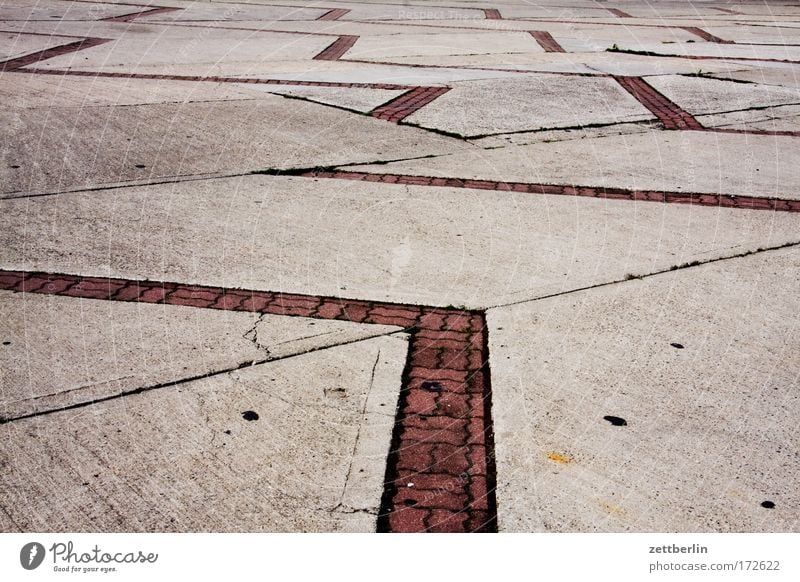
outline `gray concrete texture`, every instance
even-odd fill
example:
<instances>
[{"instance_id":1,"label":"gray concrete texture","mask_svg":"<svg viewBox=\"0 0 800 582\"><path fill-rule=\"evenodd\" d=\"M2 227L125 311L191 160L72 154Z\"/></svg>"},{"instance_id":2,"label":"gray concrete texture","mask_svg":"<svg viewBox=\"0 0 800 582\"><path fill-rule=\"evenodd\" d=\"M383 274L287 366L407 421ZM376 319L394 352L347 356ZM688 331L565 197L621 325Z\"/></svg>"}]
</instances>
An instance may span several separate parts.
<instances>
[{"instance_id":1,"label":"gray concrete texture","mask_svg":"<svg viewBox=\"0 0 800 582\"><path fill-rule=\"evenodd\" d=\"M20 271L300 294L309 302L355 300L481 311L486 318L494 444L483 461L497 487L488 506L502 532L800 532L798 283L800 271L800 7L757 2L621 0L608 5L587 0L386 2L188 1L161 3L19 0L0 5L0 279ZM384 480L397 478L392 436L405 435L410 421L398 406L410 392L409 342L418 328L334 320L317 312L291 316L68 296L55 285L49 294L0 292L0 531L295 531L375 531L394 502ZM634 200L633 189L697 195L691 204ZM524 184L584 188L552 196L530 191ZM391 522L421 531L436 520ZM450 498L468 516L466 495ZM616 199L591 197L608 187ZM778 210L747 208L772 203Z\"/></svg>"}]
</instances>

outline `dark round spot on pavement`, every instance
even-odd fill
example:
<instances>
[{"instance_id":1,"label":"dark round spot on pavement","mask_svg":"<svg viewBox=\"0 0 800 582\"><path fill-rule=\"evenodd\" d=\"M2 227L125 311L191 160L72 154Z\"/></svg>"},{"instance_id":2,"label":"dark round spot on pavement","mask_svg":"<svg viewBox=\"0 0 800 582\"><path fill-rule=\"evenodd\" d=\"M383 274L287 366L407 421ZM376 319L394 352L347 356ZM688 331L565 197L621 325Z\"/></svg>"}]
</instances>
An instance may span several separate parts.
<instances>
[{"instance_id":1,"label":"dark round spot on pavement","mask_svg":"<svg viewBox=\"0 0 800 582\"><path fill-rule=\"evenodd\" d=\"M422 388L427 390L434 391L442 391L442 386L440 382L432 381L424 381L421 385Z\"/></svg>"},{"instance_id":2,"label":"dark round spot on pavement","mask_svg":"<svg viewBox=\"0 0 800 582\"><path fill-rule=\"evenodd\" d=\"M607 415L603 417L603 418L614 426L627 426L627 421L620 417Z\"/></svg>"},{"instance_id":3,"label":"dark round spot on pavement","mask_svg":"<svg viewBox=\"0 0 800 582\"><path fill-rule=\"evenodd\" d=\"M763 501L761 504L762 507L769 509L771 509L775 507L775 503L767 500L768 501Z\"/></svg>"},{"instance_id":4,"label":"dark round spot on pavement","mask_svg":"<svg viewBox=\"0 0 800 582\"><path fill-rule=\"evenodd\" d=\"M6 346L11 344L11 342L9 341L4 341L3 340L2 345L6 345Z\"/></svg>"},{"instance_id":5,"label":"dark round spot on pavement","mask_svg":"<svg viewBox=\"0 0 800 582\"><path fill-rule=\"evenodd\" d=\"M403 504L408 507L413 507L417 505L419 503L415 500L411 499L407 499L403 501Z\"/></svg>"},{"instance_id":6,"label":"dark round spot on pavement","mask_svg":"<svg viewBox=\"0 0 800 582\"><path fill-rule=\"evenodd\" d=\"M673 342L673 343L669 344L673 347L677 349L684 349L684 347L682 344Z\"/></svg>"},{"instance_id":7,"label":"dark round spot on pavement","mask_svg":"<svg viewBox=\"0 0 800 582\"><path fill-rule=\"evenodd\" d=\"M141 169L145 168L146 166L143 164L136 164L135 167Z\"/></svg>"},{"instance_id":8,"label":"dark round spot on pavement","mask_svg":"<svg viewBox=\"0 0 800 582\"><path fill-rule=\"evenodd\" d=\"M249 410L242 413L242 418L247 421L255 421L259 419L259 416L255 411Z\"/></svg>"},{"instance_id":9,"label":"dark round spot on pavement","mask_svg":"<svg viewBox=\"0 0 800 582\"><path fill-rule=\"evenodd\" d=\"M229 429L228 429L224 431L225 434L230 435L232 434L232 431Z\"/></svg>"}]
</instances>

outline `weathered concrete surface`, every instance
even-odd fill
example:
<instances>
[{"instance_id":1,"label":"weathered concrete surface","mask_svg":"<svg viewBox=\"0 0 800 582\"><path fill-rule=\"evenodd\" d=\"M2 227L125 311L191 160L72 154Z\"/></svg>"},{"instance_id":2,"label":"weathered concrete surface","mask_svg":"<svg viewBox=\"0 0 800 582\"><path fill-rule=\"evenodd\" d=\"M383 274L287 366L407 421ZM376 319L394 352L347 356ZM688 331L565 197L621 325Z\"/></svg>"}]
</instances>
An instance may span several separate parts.
<instances>
[{"instance_id":1,"label":"weathered concrete surface","mask_svg":"<svg viewBox=\"0 0 800 582\"><path fill-rule=\"evenodd\" d=\"M0 292L0 334L4 343L0 349L0 365L4 371L0 383L0 418L10 419L110 397L141 389L235 369L254 363L284 358L399 330L391 326L365 326L351 323L198 309L189 307L137 304Z\"/></svg>"},{"instance_id":2,"label":"weathered concrete surface","mask_svg":"<svg viewBox=\"0 0 800 582\"><path fill-rule=\"evenodd\" d=\"M0 164L0 182L4 193L49 192L81 187L171 176L207 175L217 173L244 173L265 168L303 167L346 163L358 159L365 161L384 160L463 150L469 146L444 136L432 135L413 128L401 127L363 116L331 109L321 105L264 94L256 100L167 104L157 104L140 107L84 107L77 109L52 108L44 112L29 109L7 108L0 112L0 121L9 133L1 148L5 164Z\"/></svg>"},{"instance_id":3,"label":"weathered concrete surface","mask_svg":"<svg viewBox=\"0 0 800 582\"><path fill-rule=\"evenodd\" d=\"M349 531L374 532L401 373L408 343L401 337L388 337L334 348L243 369L232 373L102 402L94 405L0 425L4 445L0 457L4 469L0 477L0 531L212 531L216 532ZM244 420L243 412L257 412L258 420ZM42 479L42 467L48 467L47 477Z\"/></svg>"},{"instance_id":4,"label":"weathered concrete surface","mask_svg":"<svg viewBox=\"0 0 800 582\"><path fill-rule=\"evenodd\" d=\"M317 87L285 85L276 86L262 85L240 85L244 90L266 91L276 94L300 98L319 103L331 105L364 113L371 111L377 107L403 94L405 90L394 90L362 88Z\"/></svg>"},{"instance_id":5,"label":"weathered concrete surface","mask_svg":"<svg viewBox=\"0 0 800 582\"><path fill-rule=\"evenodd\" d=\"M374 166L354 166L359 170L382 173L389 172L431 176L562 184L601 187L605 186L642 189L733 194L799 199L800 195L800 165L795 164L798 138L781 136L722 134L692 131L670 132L653 131L643 134L602 137L596 139L523 146L510 151L487 150Z\"/></svg>"},{"instance_id":6,"label":"weathered concrete surface","mask_svg":"<svg viewBox=\"0 0 800 582\"><path fill-rule=\"evenodd\" d=\"M489 311L491 360L495 398L494 417L497 445L499 522L503 531L733 531L766 532L796 531L800 513L798 509L796 421L800 408L797 390L798 297L794 291L800 272L800 252L791 249L694 268L595 290ZM628 425L614 427L604 416L624 418ZM774 501L775 509L761 508L762 501Z\"/></svg>"},{"instance_id":7,"label":"weathered concrete surface","mask_svg":"<svg viewBox=\"0 0 800 582\"><path fill-rule=\"evenodd\" d=\"M741 83L696 77L674 76L660 76L648 78L648 83L680 107L692 114L703 114L759 108L770 106L793 104L800 104L800 89L757 84Z\"/></svg>"},{"instance_id":8,"label":"weathered concrete surface","mask_svg":"<svg viewBox=\"0 0 800 582\"><path fill-rule=\"evenodd\" d=\"M698 120L707 127L723 127L732 129L800 132L800 105L786 105L778 107L771 107L763 109L748 110L698 116Z\"/></svg>"},{"instance_id":9,"label":"weathered concrete surface","mask_svg":"<svg viewBox=\"0 0 800 582\"><path fill-rule=\"evenodd\" d=\"M427 34L408 34L388 36L371 36L360 39L348 53L348 58L388 60L396 56L430 56L493 53L540 53L544 51L527 32L482 33L477 35L466 30L459 33L441 33L433 37Z\"/></svg>"},{"instance_id":10,"label":"weathered concrete surface","mask_svg":"<svg viewBox=\"0 0 800 582\"><path fill-rule=\"evenodd\" d=\"M0 531L373 531L382 493L390 530L492 529L491 480L497 476L500 528L518 531L797 531L796 286L800 188L798 70L798 38L800 7L758 3L559 0L555 2L438 0L425 2L244 0L151 2L14 0L0 9L0 285L21 285L13 269L306 294L293 317L271 316L182 307L0 292L0 438ZM468 429L434 432L435 440L456 444L388 457L391 434L412 443L431 401L418 379L439 364L450 379L478 370L486 347L492 366L468 379L471 391L494 390L465 404ZM393 486L403 460L416 466L428 456L443 471L421 468L438 501L412 507ZM706 206L596 198L591 186L712 194L694 200ZM505 182L494 190L444 187L431 179L399 179L393 173ZM341 300L360 299L352 319L397 324L414 336L413 351L397 327L334 322ZM335 172L366 165L364 180L278 176L276 170ZM588 186L570 196L540 195L512 182ZM419 350L422 334L455 325L445 347ZM499 473L493 474L492 440L479 418L493 411ZM462 306L490 311L488 348L481 313L450 319ZM750 208L769 204L749 197L778 197L776 212ZM626 426L612 427L604 415L627 417ZM410 416L395 409L403 393ZM631 95L608 76L645 77L621 80ZM675 267L675 274L635 279Z\"/></svg>"},{"instance_id":11,"label":"weathered concrete surface","mask_svg":"<svg viewBox=\"0 0 800 582\"><path fill-rule=\"evenodd\" d=\"M572 77L553 75L530 75L506 80L499 79L458 83L454 88L431 104L408 117L406 122L468 136L503 133L528 130L647 120L653 119L653 115L613 80L604 78ZM503 95L505 106L501 108L494 107L498 91Z\"/></svg>"},{"instance_id":12,"label":"weathered concrete surface","mask_svg":"<svg viewBox=\"0 0 800 582\"><path fill-rule=\"evenodd\" d=\"M486 307L584 287L683 264L800 240L800 215L789 213L753 212L727 209L470 190L266 176L250 176L77 193L0 202L0 260L6 268L105 276L172 281L444 306Z\"/></svg>"}]
</instances>

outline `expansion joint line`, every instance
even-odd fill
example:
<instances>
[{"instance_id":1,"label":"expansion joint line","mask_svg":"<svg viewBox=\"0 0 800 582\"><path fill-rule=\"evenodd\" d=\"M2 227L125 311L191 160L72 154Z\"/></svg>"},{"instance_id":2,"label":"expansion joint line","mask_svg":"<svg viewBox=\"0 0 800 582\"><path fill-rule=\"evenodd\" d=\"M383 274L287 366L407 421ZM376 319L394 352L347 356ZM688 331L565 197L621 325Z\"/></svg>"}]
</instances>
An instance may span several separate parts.
<instances>
[{"instance_id":1,"label":"expansion joint line","mask_svg":"<svg viewBox=\"0 0 800 582\"><path fill-rule=\"evenodd\" d=\"M184 8L172 7L154 7L156 8L151 8L124 15L103 18L99 19L100 21L113 22L129 22L144 16L151 16L157 14L165 13L182 10Z\"/></svg>"}]
</instances>

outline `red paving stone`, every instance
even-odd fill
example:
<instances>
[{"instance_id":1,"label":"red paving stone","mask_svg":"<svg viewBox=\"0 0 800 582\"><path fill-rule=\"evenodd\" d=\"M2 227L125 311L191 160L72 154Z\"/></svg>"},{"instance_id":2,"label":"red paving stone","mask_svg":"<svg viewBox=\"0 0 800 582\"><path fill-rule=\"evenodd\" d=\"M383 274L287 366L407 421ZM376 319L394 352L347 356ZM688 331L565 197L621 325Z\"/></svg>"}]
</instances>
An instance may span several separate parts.
<instances>
[{"instance_id":1,"label":"red paving stone","mask_svg":"<svg viewBox=\"0 0 800 582\"><path fill-rule=\"evenodd\" d=\"M352 10L349 9L333 9L320 16L317 20L330 21L338 20L342 17L347 14Z\"/></svg>"},{"instance_id":2,"label":"red paving stone","mask_svg":"<svg viewBox=\"0 0 800 582\"><path fill-rule=\"evenodd\" d=\"M623 18L634 18L629 14L619 9L613 8L606 8L607 11L618 17Z\"/></svg>"},{"instance_id":3,"label":"red paving stone","mask_svg":"<svg viewBox=\"0 0 800 582\"><path fill-rule=\"evenodd\" d=\"M385 479L385 487L378 524L379 531L394 532L446 531L450 532L497 531L492 462L493 446L489 404L491 393L489 376L487 331L484 312L252 290L231 289L175 283L0 270L0 290L90 299L189 306L200 308L275 314L393 326L403 321L410 339Z\"/></svg>"},{"instance_id":4,"label":"red paving stone","mask_svg":"<svg viewBox=\"0 0 800 582\"><path fill-rule=\"evenodd\" d=\"M358 36L348 35L342 35L335 41L312 59L317 60L338 60L342 56L356 43L359 38Z\"/></svg>"},{"instance_id":5,"label":"red paving stone","mask_svg":"<svg viewBox=\"0 0 800 582\"><path fill-rule=\"evenodd\" d=\"M397 122L412 114L450 90L450 87L415 87L409 91L382 105L370 112L372 116L386 121Z\"/></svg>"},{"instance_id":6,"label":"red paving stone","mask_svg":"<svg viewBox=\"0 0 800 582\"><path fill-rule=\"evenodd\" d=\"M466 188L497 191L552 195L599 198L634 201L685 204L755 210L767 210L787 212L800 212L800 200L719 194L637 190L606 187L585 187L581 186L459 179L395 174L382 174L346 171L310 171L297 175L310 178L322 178L361 181L375 181L374 176L379 176L382 183L400 184L439 187Z\"/></svg>"},{"instance_id":7,"label":"red paving stone","mask_svg":"<svg viewBox=\"0 0 800 582\"><path fill-rule=\"evenodd\" d=\"M661 121L665 129L679 129L702 130L703 126L690 114L668 99L652 87L643 79L639 77L615 75L611 77L618 83Z\"/></svg>"},{"instance_id":8,"label":"red paving stone","mask_svg":"<svg viewBox=\"0 0 800 582\"><path fill-rule=\"evenodd\" d=\"M552 36L548 31L529 31L530 33L540 46L547 52L557 52L561 53L566 52L563 48Z\"/></svg>"},{"instance_id":9,"label":"red paving stone","mask_svg":"<svg viewBox=\"0 0 800 582\"><path fill-rule=\"evenodd\" d=\"M725 40L710 33L700 28L696 27L689 27L683 26L678 28L680 28L697 36L700 38L709 42L724 44L735 44L734 41Z\"/></svg>"}]
</instances>

